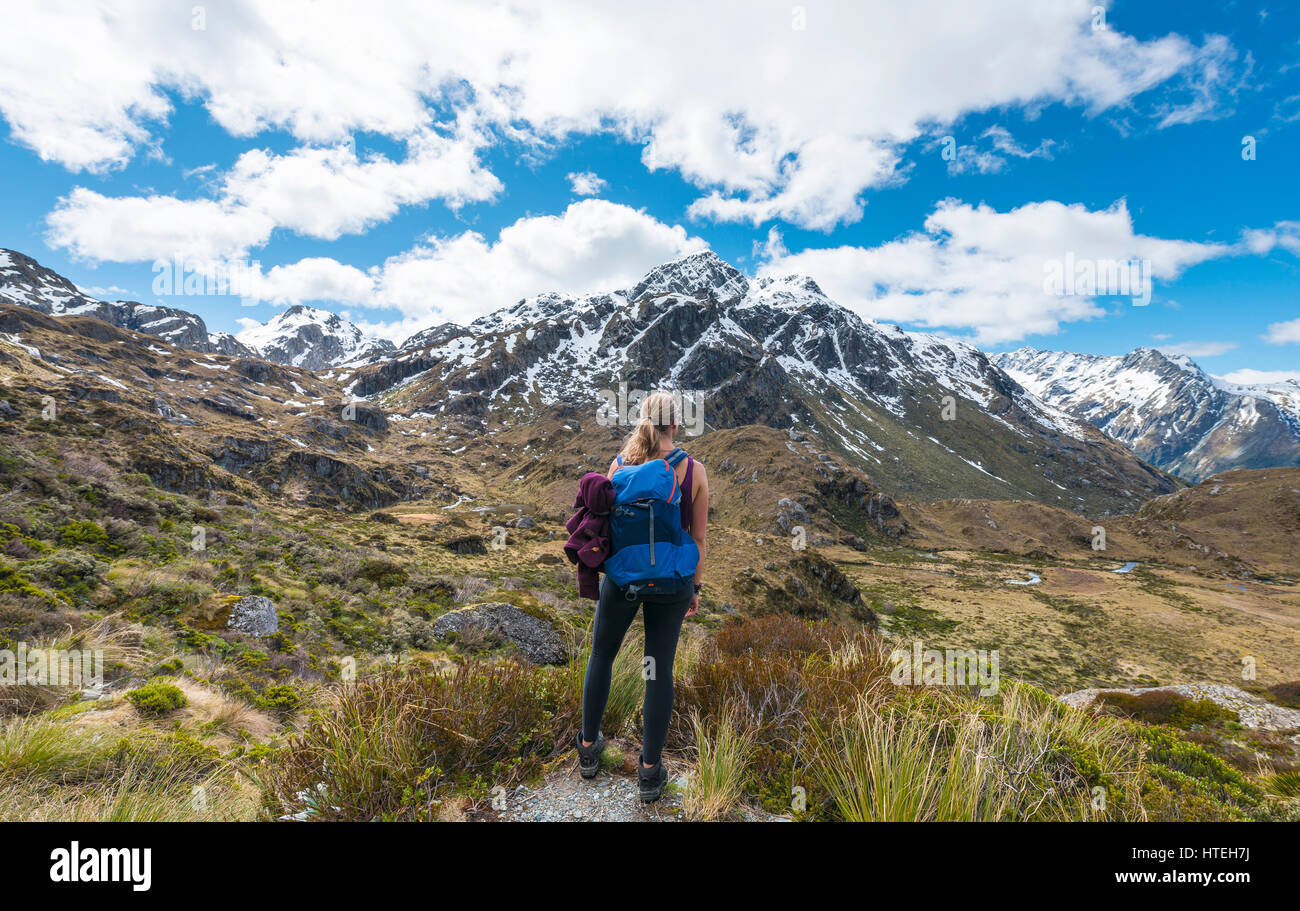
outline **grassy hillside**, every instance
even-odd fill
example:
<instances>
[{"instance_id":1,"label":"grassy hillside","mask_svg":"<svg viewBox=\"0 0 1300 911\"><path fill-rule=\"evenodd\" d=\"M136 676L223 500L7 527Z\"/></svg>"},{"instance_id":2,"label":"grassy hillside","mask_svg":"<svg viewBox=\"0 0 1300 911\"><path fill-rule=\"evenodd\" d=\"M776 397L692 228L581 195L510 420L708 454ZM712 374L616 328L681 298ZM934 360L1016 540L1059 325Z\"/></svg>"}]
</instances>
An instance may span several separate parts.
<instances>
[{"instance_id":1,"label":"grassy hillside","mask_svg":"<svg viewBox=\"0 0 1300 911\"><path fill-rule=\"evenodd\" d=\"M592 605L578 600L568 568L557 564L558 528L534 503L501 503L493 513L415 504L368 516L230 502L214 504L159 490L140 475L120 475L84 455L50 446L5 461L3 642L102 648L108 657L106 686L88 692L44 685L7 688L0 740L0 815L8 819L97 818L495 818L493 790L541 780L570 758ZM1106 625L1063 595L1016 593L1020 608L973 586L979 578L1038 566L1045 579L1064 564L1021 562L991 553L934 561L883 537L858 549L835 543L797 552L772 533L717 526L703 609L687 626L670 754L695 785L681 812L726 819L739 804L801 819L1270 818L1290 812L1273 775L1295 767L1293 755L1220 717L1211 733L1129 715L1099 716L1064 707L1020 676L1054 691L1118 678L1063 657L1023 657L1012 629L1042 642L1058 627L1083 663L1123 647L1124 636L1087 636ZM983 696L962 687L894 685L885 659L894 641L919 637L929 644L963 645L976 625L918 582L921 573L959 588L977 616L992 621L1004 608L1024 614L977 644L1002 648L1004 681L996 694ZM433 637L432 622L449 610L486 601L511 603L563 630L570 659L553 668L531 665L501 641ZM231 601L246 595L269 596L280 614L280 633L254 640L227 627ZM633 644L607 722L611 734L636 738L640 682ZM503 551L490 548L492 529L522 513L538 517L534 528L510 529ZM206 551L190 549L195 523L208 528ZM1158 640L1169 650L1188 640L1186 628ZM484 540L482 553L461 553L466 538ZM1294 667L1261 661L1261 672L1275 675ZM1131 643L1149 650L1150 629Z\"/></svg>"},{"instance_id":2,"label":"grassy hillside","mask_svg":"<svg viewBox=\"0 0 1300 911\"><path fill-rule=\"evenodd\" d=\"M91 320L58 321L28 311L0 346L0 650L89 649L104 656L102 686L10 681L0 688L0 819L501 818L497 798L523 783L542 788L568 769L593 605L581 599L560 551L575 478L605 468L621 434L559 407L522 426L459 423L431 415L369 425L340 416L341 382L245 359L187 355ZM669 759L683 783L679 811L694 818L905 819L1275 818L1294 814L1295 732L1258 730L1193 699L1169 707L1099 700L1096 712L1072 709L1051 698L1082 688L1203 681L1237 685L1287 705L1300 678L1300 597L1287 546L1298 538L1295 472L1235 473L1151 502L1134 516L1097 519L1039 504L993 500L897 501L835 451L765 426L741 426L686 441L712 477L710 547L700 614L685 625ZM936 648L998 650L1002 677L997 692L891 681L887 656L917 640ZM438 626L441 618L486 604L505 606L558 641L563 659L536 666L500 630ZM607 732L630 749L639 734L639 654L632 642L621 661ZM230 626L244 598L269 599L279 630L258 638ZM1107 550L1091 549L1092 526L1107 528ZM610 755L609 774L627 776L626 763ZM1253 659L1256 678L1242 680L1242 657Z\"/></svg>"}]
</instances>

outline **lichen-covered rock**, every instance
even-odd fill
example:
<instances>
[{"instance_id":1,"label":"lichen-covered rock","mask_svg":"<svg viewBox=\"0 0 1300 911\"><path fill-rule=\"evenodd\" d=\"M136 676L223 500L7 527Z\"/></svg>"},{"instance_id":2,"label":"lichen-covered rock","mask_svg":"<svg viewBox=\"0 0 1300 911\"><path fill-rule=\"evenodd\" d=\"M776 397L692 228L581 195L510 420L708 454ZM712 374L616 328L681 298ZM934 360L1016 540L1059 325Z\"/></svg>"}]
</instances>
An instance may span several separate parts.
<instances>
[{"instance_id":1,"label":"lichen-covered rock","mask_svg":"<svg viewBox=\"0 0 1300 911\"><path fill-rule=\"evenodd\" d=\"M463 555L474 554L487 554L486 545L482 537L477 535L463 535L448 540L442 545L447 549L455 553Z\"/></svg>"},{"instance_id":2,"label":"lichen-covered rock","mask_svg":"<svg viewBox=\"0 0 1300 911\"><path fill-rule=\"evenodd\" d=\"M241 599L232 606L228 626L233 629L246 635L257 637L268 636L278 632L278 613L272 601L264 596L248 596Z\"/></svg>"},{"instance_id":3,"label":"lichen-covered rock","mask_svg":"<svg viewBox=\"0 0 1300 911\"><path fill-rule=\"evenodd\" d=\"M546 620L528 613L508 603L485 603L452 611L437 618L433 625L434 636L445 640L473 629L497 636L515 646L534 664L560 664L568 657L564 639L555 625Z\"/></svg>"},{"instance_id":4,"label":"lichen-covered rock","mask_svg":"<svg viewBox=\"0 0 1300 911\"><path fill-rule=\"evenodd\" d=\"M788 498L782 498L778 503L778 509L775 532L781 535L789 534L792 528L802 525L810 520L808 513L802 505Z\"/></svg>"}]
</instances>

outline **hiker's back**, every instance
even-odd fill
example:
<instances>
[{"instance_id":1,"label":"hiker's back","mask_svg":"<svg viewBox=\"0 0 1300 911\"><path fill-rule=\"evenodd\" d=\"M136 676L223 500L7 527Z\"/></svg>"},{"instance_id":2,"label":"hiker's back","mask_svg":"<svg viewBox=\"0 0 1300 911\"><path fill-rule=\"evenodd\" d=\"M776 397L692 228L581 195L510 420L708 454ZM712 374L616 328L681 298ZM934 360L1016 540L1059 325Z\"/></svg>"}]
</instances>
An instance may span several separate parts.
<instances>
[{"instance_id":1,"label":"hiker's back","mask_svg":"<svg viewBox=\"0 0 1300 911\"><path fill-rule=\"evenodd\" d=\"M663 459L654 459L638 465L624 465L620 456L610 478L615 491L615 503L610 515L611 554L605 561L604 568L610 580L633 597L639 594L673 594L692 584L700 553L694 539L683 528L681 503L684 492L675 472L676 466L688 456L679 447Z\"/></svg>"}]
</instances>

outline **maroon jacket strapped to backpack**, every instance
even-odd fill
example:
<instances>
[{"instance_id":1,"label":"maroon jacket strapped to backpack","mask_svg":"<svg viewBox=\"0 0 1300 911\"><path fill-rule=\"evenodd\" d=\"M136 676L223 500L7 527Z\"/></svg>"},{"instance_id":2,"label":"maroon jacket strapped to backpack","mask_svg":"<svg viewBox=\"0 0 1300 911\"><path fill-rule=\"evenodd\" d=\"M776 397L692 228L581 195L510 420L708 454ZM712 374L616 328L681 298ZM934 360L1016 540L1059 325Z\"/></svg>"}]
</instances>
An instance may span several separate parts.
<instances>
[{"instance_id":1,"label":"maroon jacket strapped to backpack","mask_svg":"<svg viewBox=\"0 0 1300 911\"><path fill-rule=\"evenodd\" d=\"M565 523L570 536L563 549L570 562L577 566L577 581L580 597L599 600L599 570L610 550L610 534L609 513L615 498L613 486L606 476L590 471L581 478L574 508L578 511Z\"/></svg>"}]
</instances>

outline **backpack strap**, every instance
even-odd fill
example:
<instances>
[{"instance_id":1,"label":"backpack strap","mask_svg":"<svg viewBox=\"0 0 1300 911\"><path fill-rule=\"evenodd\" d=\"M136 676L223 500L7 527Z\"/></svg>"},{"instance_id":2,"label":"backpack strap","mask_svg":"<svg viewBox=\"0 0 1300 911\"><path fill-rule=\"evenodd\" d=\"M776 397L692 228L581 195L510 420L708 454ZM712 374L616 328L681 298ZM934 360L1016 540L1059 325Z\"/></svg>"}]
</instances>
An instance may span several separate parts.
<instances>
[{"instance_id":1,"label":"backpack strap","mask_svg":"<svg viewBox=\"0 0 1300 911\"><path fill-rule=\"evenodd\" d=\"M608 478L612 479L613 474L620 468L623 467L623 458L621 454L616 456L616 467L609 472Z\"/></svg>"},{"instance_id":2,"label":"backpack strap","mask_svg":"<svg viewBox=\"0 0 1300 911\"><path fill-rule=\"evenodd\" d=\"M686 451L680 447L676 447L665 459L670 468L675 468L680 463L682 459L687 457Z\"/></svg>"}]
</instances>

